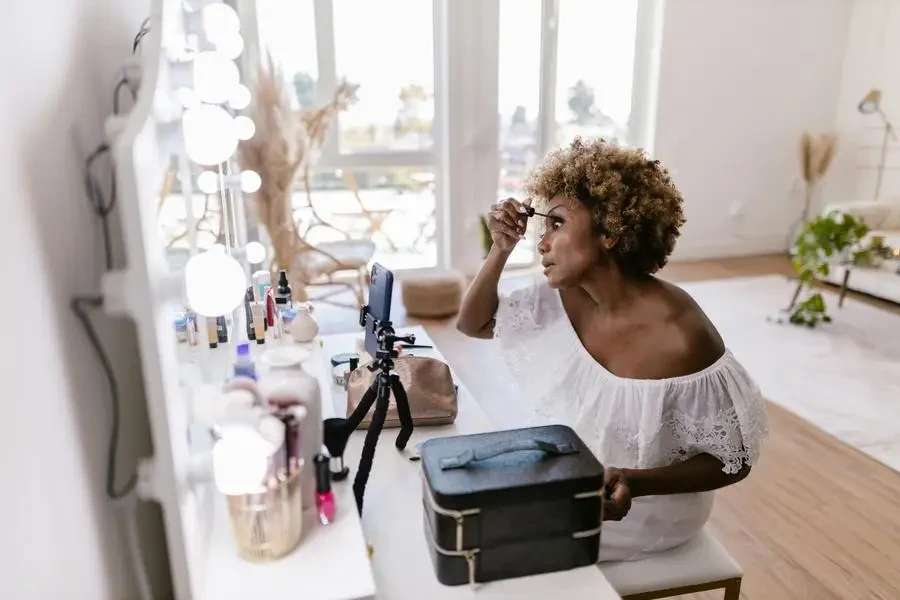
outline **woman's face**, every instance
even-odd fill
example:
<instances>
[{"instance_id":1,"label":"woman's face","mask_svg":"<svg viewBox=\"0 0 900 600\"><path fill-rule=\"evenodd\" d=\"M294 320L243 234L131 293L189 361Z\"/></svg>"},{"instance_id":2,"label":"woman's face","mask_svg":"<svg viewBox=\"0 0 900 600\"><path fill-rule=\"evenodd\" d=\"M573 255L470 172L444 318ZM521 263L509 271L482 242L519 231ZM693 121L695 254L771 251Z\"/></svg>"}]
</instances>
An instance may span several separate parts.
<instances>
[{"instance_id":1,"label":"woman's face","mask_svg":"<svg viewBox=\"0 0 900 600\"><path fill-rule=\"evenodd\" d=\"M605 255L602 239L593 230L589 211L581 202L559 195L551 199L546 212L549 216L544 218L543 228L544 232L537 246L549 285L554 288L565 288L579 285L589 270L599 265Z\"/></svg>"}]
</instances>

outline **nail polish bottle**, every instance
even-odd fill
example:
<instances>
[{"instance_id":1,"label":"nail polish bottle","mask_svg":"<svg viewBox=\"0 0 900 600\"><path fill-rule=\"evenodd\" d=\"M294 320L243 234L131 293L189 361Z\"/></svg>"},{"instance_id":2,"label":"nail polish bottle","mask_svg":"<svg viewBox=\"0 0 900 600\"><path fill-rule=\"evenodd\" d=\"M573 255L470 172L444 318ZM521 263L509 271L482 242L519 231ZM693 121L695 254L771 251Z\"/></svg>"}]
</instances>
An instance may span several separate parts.
<instances>
[{"instance_id":1,"label":"nail polish bottle","mask_svg":"<svg viewBox=\"0 0 900 600\"><path fill-rule=\"evenodd\" d=\"M317 454L314 459L316 475L316 505L319 518L322 525L328 525L334 521L335 517L335 501L333 493L331 489L331 476L329 466L329 458L322 454Z\"/></svg>"}]
</instances>

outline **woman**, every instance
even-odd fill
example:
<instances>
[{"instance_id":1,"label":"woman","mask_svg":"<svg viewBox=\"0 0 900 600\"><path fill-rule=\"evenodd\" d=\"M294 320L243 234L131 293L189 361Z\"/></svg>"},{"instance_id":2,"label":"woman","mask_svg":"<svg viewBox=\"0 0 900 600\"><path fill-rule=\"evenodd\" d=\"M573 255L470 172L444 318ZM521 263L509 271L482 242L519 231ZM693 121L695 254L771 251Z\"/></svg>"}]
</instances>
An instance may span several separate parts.
<instances>
[{"instance_id":1,"label":"woman","mask_svg":"<svg viewBox=\"0 0 900 600\"><path fill-rule=\"evenodd\" d=\"M682 544L702 530L712 508L713 490L742 481L756 461L768 426L759 388L726 347L712 323L686 292L653 276L667 261L684 220L681 197L664 168L638 151L603 142L578 141L550 155L528 180L525 205L511 198L494 206L489 219L493 248L466 295L459 315L458 329L474 338L498 337L504 356L537 416L572 426L607 468L608 498L600 560L635 559ZM531 196L541 202L543 231L537 246L546 279L500 298L497 291L500 274L517 242L524 237Z\"/></svg>"}]
</instances>

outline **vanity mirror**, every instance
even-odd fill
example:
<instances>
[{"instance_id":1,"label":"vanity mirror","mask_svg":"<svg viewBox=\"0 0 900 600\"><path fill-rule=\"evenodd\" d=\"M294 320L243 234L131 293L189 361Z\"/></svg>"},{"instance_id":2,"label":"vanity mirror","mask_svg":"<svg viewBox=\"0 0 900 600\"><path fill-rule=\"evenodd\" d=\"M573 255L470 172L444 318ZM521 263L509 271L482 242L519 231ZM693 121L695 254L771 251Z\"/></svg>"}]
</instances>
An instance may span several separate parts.
<instances>
[{"instance_id":1,"label":"vanity mirror","mask_svg":"<svg viewBox=\"0 0 900 600\"><path fill-rule=\"evenodd\" d=\"M375 591L358 517L346 509L326 536L318 531L315 460L322 448L321 421L332 409L319 401L317 375L307 366L319 360L312 343L298 344L281 327L292 315L290 282L269 271L271 242L247 209L247 197L267 185L260 173L243 165L256 130L252 75L258 64L254 2L206 0L155 0L139 50L140 86L131 112L109 118L106 127L114 159L127 266L103 276L104 307L109 313L129 316L136 324L154 453L139 464L137 491L141 500L158 502L162 507L174 591L178 600L240 598L280 594L301 584L310 592L303 597L367 597ZM356 567L352 582L341 582L338 570L348 559Z\"/></svg>"}]
</instances>

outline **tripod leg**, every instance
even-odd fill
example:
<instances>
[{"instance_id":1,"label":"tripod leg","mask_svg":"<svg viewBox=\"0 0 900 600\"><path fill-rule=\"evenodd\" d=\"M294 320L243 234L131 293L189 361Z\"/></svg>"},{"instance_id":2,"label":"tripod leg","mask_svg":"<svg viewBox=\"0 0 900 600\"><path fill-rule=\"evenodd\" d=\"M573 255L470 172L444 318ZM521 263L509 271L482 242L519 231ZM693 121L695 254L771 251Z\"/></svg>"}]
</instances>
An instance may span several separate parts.
<instances>
[{"instance_id":1,"label":"tripod leg","mask_svg":"<svg viewBox=\"0 0 900 600\"><path fill-rule=\"evenodd\" d=\"M384 425L389 404L391 391L389 375L385 373L380 373L376 381L377 391L377 397L375 403L375 408L371 422L368 427L357 472L353 486L354 494L359 513L362 514L364 492L371 469L379 435Z\"/></svg>"},{"instance_id":2,"label":"tripod leg","mask_svg":"<svg viewBox=\"0 0 900 600\"><path fill-rule=\"evenodd\" d=\"M407 395L399 376L395 374L391 376L391 386L394 396L401 427L395 443L397 449L401 450L405 449L407 443L413 431L413 423Z\"/></svg>"},{"instance_id":3,"label":"tripod leg","mask_svg":"<svg viewBox=\"0 0 900 600\"><path fill-rule=\"evenodd\" d=\"M351 415L347 416L347 421L348 435L352 433L360 424L365 416L368 412L375 401L377 396L378 378L376 378L364 394L359 404Z\"/></svg>"}]
</instances>

